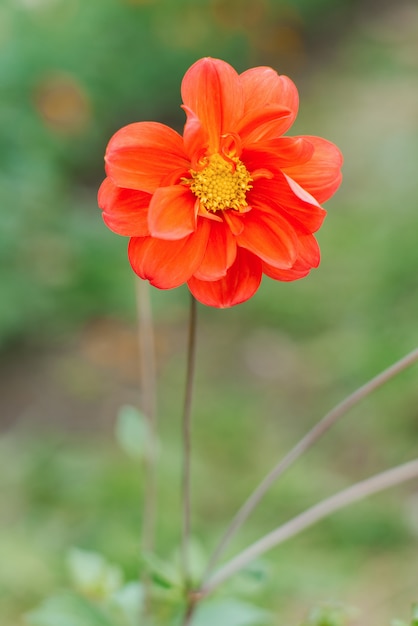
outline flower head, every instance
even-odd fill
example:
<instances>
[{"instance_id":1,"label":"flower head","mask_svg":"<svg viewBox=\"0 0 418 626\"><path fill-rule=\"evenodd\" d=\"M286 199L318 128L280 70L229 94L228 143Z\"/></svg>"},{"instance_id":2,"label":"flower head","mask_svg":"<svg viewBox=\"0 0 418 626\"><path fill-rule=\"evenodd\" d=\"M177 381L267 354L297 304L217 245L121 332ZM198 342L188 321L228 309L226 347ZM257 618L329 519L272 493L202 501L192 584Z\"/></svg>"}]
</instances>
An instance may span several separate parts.
<instances>
[{"instance_id":1,"label":"flower head","mask_svg":"<svg viewBox=\"0 0 418 626\"><path fill-rule=\"evenodd\" d=\"M107 177L100 187L98 199L106 225L118 234L130 237L128 253L133 270L142 278L161 289L173 288L186 283L194 296L205 305L227 307L246 301L257 291L263 274L280 281L291 281L305 276L320 263L319 247L313 234L322 224L326 211L319 205L331 197L340 184L342 157L335 145L321 138L312 136L283 136L293 123L298 110L298 93L293 81L268 67L257 67L239 74L226 62L208 57L196 62L184 75L181 90L184 110L187 118L182 136L167 126L154 122L133 123L117 131L108 144L105 157Z\"/></svg>"}]
</instances>

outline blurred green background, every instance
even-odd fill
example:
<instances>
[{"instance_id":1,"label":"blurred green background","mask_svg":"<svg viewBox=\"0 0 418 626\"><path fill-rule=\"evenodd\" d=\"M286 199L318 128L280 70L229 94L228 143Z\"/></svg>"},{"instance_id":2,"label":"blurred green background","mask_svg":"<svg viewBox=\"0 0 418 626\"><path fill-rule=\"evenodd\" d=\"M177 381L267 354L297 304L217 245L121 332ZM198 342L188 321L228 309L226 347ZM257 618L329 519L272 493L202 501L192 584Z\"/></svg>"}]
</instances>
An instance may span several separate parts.
<instances>
[{"instance_id":1,"label":"blurred green background","mask_svg":"<svg viewBox=\"0 0 418 626\"><path fill-rule=\"evenodd\" d=\"M2 0L0 7L0 396L1 400L0 473L0 623L5 626L22 626L24 614L52 590L68 584L64 557L71 546L100 551L123 567L128 578L136 576L141 472L118 447L113 434L116 415L123 404L140 404L134 279L126 259L126 241L105 229L95 199L103 174L103 155L108 138L124 123L155 119L182 130L179 84L186 69L200 56L220 56L241 71L253 65L270 65L295 79L301 94L300 114L291 134L318 134L338 144L345 156L343 187L327 206L329 215L318 236L322 251L322 266L303 281L286 285L266 280L252 301L226 312L199 307L199 343L194 420L195 535L209 551L242 500L279 458L331 406L417 344L418 292L418 7L415 1L287 0ZM266 556L267 583L246 593L275 613L275 624L298 624L316 601L333 600L359 607L358 625L389 624L389 616L407 617L411 601L418 601L418 487L410 484L336 515ZM273 489L237 539L231 553L319 499L366 476L416 456L418 433L418 373L415 367L354 410ZM174 552L179 540L179 418L182 404L188 300L186 289L152 293L156 319L161 445L159 488L158 552L164 557Z\"/></svg>"}]
</instances>

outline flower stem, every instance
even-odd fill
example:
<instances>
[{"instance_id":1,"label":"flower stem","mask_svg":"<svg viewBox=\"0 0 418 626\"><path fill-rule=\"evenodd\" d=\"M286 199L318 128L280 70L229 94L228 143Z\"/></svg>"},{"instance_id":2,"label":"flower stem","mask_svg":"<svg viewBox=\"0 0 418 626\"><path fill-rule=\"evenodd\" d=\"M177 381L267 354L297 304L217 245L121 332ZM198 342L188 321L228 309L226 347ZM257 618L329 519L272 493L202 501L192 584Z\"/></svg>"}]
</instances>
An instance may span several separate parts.
<instances>
[{"instance_id":1,"label":"flower stem","mask_svg":"<svg viewBox=\"0 0 418 626\"><path fill-rule=\"evenodd\" d=\"M141 405L142 411L148 422L150 437L152 444L152 448L144 459L144 480L143 517L140 546L143 553L153 551L154 543L156 509L156 460L155 456L157 429L156 392L156 373L154 335L149 283L141 280L136 280L136 298L138 325L138 331L140 362L140 377ZM149 581L147 575L141 574L146 592L145 608L147 612L149 601Z\"/></svg>"},{"instance_id":2,"label":"flower stem","mask_svg":"<svg viewBox=\"0 0 418 626\"><path fill-rule=\"evenodd\" d=\"M270 472L260 483L236 514L220 541L211 558L203 578L204 581L208 579L216 564L228 545L239 529L259 503L268 490L277 479L281 475L305 452L322 436L326 433L331 426L354 406L364 398L418 360L418 347L363 385L347 397L323 417Z\"/></svg>"},{"instance_id":3,"label":"flower stem","mask_svg":"<svg viewBox=\"0 0 418 626\"><path fill-rule=\"evenodd\" d=\"M190 531L191 525L190 521L191 515L191 417L193 388L195 368L196 346L197 302L191 294L188 342L186 383L182 427L183 452L182 493L182 539L181 550L183 573L186 591L190 585L189 556Z\"/></svg>"},{"instance_id":4,"label":"flower stem","mask_svg":"<svg viewBox=\"0 0 418 626\"><path fill-rule=\"evenodd\" d=\"M186 610L183 621L182 626L190 626L195 612L196 607L201 597L193 594L195 593L189 593L187 599L187 603Z\"/></svg>"},{"instance_id":5,"label":"flower stem","mask_svg":"<svg viewBox=\"0 0 418 626\"><path fill-rule=\"evenodd\" d=\"M220 568L202 587L199 592L202 597L211 593L222 583L240 570L253 560L269 550L335 512L357 501L401 483L418 477L418 459L417 459L378 474L355 484L320 502L286 523L280 526L247 548Z\"/></svg>"}]
</instances>

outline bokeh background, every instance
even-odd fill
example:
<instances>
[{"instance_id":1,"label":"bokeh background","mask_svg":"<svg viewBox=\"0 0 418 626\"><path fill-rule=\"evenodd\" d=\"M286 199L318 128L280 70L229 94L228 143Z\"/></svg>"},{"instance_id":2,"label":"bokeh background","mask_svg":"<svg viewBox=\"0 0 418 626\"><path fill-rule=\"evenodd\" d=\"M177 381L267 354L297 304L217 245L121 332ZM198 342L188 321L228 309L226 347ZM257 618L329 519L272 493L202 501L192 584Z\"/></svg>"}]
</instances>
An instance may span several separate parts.
<instances>
[{"instance_id":1,"label":"bokeh background","mask_svg":"<svg viewBox=\"0 0 418 626\"><path fill-rule=\"evenodd\" d=\"M414 0L69 0L2 0L0 7L0 481L0 623L5 626L22 626L22 615L53 590L69 584L64 560L70 546L99 551L122 566L128 579L136 577L141 471L119 448L113 432L121 405L140 405L134 278L126 260L126 241L104 228L95 196L103 175L103 155L108 138L124 123L155 119L182 130L179 87L184 71L200 56L220 56L241 71L253 65L270 65L296 80L301 96L300 114L291 134L319 134L338 144L345 155L344 185L327 207L329 214L319 235L323 264L305 280L288 285L266 280L252 301L226 312L199 307L199 344L194 419L194 530L203 547L209 551L242 500L279 458L322 414L356 387L414 347L418 334L418 6ZM356 625L385 625L392 616L407 618L412 601L418 601L418 485L410 484L343 511L268 555L261 566L269 573L263 585L248 587L245 594L274 613L274 624L300 624L313 604L330 600L357 607ZM418 433L418 373L415 367L354 410L275 486L235 541L231 553L318 500L359 479L416 456ZM179 537L179 429L183 390L188 307L187 289L151 293L156 321L161 455L159 486L158 552L165 558L175 550Z\"/></svg>"}]
</instances>

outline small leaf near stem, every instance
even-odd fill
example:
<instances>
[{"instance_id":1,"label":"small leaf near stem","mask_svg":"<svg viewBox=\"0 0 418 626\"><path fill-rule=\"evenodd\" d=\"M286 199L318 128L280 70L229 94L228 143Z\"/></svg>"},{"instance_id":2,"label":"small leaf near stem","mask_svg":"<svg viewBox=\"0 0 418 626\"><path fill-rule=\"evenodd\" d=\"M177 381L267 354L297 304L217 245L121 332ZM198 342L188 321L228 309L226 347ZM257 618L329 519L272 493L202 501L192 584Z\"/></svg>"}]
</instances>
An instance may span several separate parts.
<instances>
[{"instance_id":1,"label":"small leaf near stem","mask_svg":"<svg viewBox=\"0 0 418 626\"><path fill-rule=\"evenodd\" d=\"M271 532L244 550L220 568L198 591L201 597L209 595L220 585L243 568L250 562L291 537L300 533L305 529L335 512L353 503L391 487L418 477L418 459L417 459L378 474L355 484L320 502Z\"/></svg>"},{"instance_id":2,"label":"small leaf near stem","mask_svg":"<svg viewBox=\"0 0 418 626\"><path fill-rule=\"evenodd\" d=\"M216 564L230 542L240 528L256 507L273 483L300 457L344 415L354 406L364 398L408 367L418 361L418 348L416 348L366 383L344 399L322 418L270 472L261 482L239 510L228 527L212 556L202 580L204 581L208 579Z\"/></svg>"},{"instance_id":3,"label":"small leaf near stem","mask_svg":"<svg viewBox=\"0 0 418 626\"><path fill-rule=\"evenodd\" d=\"M188 590L190 583L190 572L189 555L191 506L191 414L196 355L197 302L191 294L188 342L186 383L182 426L183 448L182 496L182 539L181 550L182 564L185 588Z\"/></svg>"}]
</instances>

